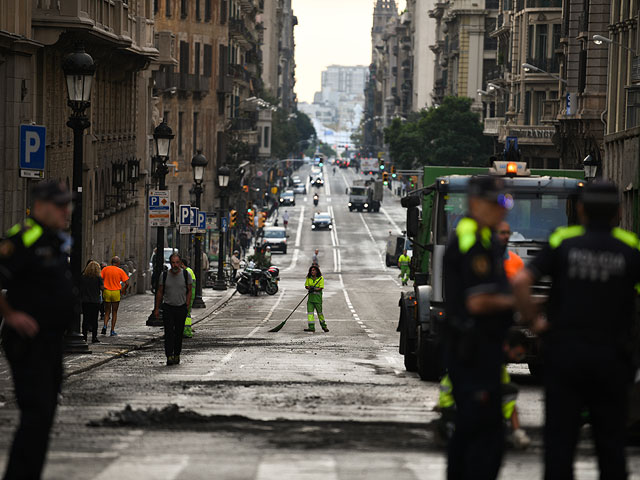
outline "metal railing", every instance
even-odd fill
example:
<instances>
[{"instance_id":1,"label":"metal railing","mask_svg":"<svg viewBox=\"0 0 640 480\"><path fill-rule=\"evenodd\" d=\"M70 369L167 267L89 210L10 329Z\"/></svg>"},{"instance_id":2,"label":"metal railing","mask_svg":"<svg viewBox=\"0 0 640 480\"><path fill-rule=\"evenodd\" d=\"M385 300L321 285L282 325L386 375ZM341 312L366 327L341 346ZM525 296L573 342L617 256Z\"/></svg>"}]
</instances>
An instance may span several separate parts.
<instances>
[{"instance_id":1,"label":"metal railing","mask_svg":"<svg viewBox=\"0 0 640 480\"><path fill-rule=\"evenodd\" d=\"M493 135L498 136L500 127L505 124L505 117L490 117L484 119L484 124L483 135Z\"/></svg>"}]
</instances>

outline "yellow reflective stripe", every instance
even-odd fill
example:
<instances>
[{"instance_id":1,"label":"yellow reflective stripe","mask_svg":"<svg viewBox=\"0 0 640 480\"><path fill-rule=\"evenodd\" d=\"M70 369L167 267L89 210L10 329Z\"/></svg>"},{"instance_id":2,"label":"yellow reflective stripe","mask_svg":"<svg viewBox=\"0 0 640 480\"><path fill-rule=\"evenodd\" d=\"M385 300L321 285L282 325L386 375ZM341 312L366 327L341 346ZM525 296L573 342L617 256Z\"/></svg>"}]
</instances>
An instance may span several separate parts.
<instances>
[{"instance_id":1,"label":"yellow reflective stripe","mask_svg":"<svg viewBox=\"0 0 640 480\"><path fill-rule=\"evenodd\" d=\"M507 370L506 365L503 364L501 374L501 383L504 384L509 384L510 382L510 376Z\"/></svg>"},{"instance_id":2,"label":"yellow reflective stripe","mask_svg":"<svg viewBox=\"0 0 640 480\"><path fill-rule=\"evenodd\" d=\"M512 416L516 406L516 403L515 398L514 400L510 400L502 403L502 411L504 419L509 420Z\"/></svg>"},{"instance_id":3,"label":"yellow reflective stripe","mask_svg":"<svg viewBox=\"0 0 640 480\"><path fill-rule=\"evenodd\" d=\"M7 235L7 237L11 237L17 235L15 234L19 233L22 227L20 224L16 224L8 230Z\"/></svg>"},{"instance_id":4,"label":"yellow reflective stripe","mask_svg":"<svg viewBox=\"0 0 640 480\"><path fill-rule=\"evenodd\" d=\"M452 393L453 386L450 379L447 373L442 379L440 383L440 391L438 405L441 408L448 408L454 406L455 402Z\"/></svg>"},{"instance_id":5,"label":"yellow reflective stripe","mask_svg":"<svg viewBox=\"0 0 640 480\"><path fill-rule=\"evenodd\" d=\"M639 241L637 236L633 233L623 229L617 227L612 230L613 237L631 247L632 248L638 248Z\"/></svg>"},{"instance_id":6,"label":"yellow reflective stripe","mask_svg":"<svg viewBox=\"0 0 640 480\"><path fill-rule=\"evenodd\" d=\"M34 222L34 225L29 229L23 233L22 238L23 243L27 248L33 245L42 235L43 231L42 227Z\"/></svg>"},{"instance_id":7,"label":"yellow reflective stripe","mask_svg":"<svg viewBox=\"0 0 640 480\"><path fill-rule=\"evenodd\" d=\"M585 229L583 226L575 225L574 226L564 227L560 227L554 231L549 238L549 242L550 246L554 249L560 246L562 242L568 239L583 235L585 233Z\"/></svg>"},{"instance_id":8,"label":"yellow reflective stripe","mask_svg":"<svg viewBox=\"0 0 640 480\"><path fill-rule=\"evenodd\" d=\"M466 217L461 219L456 228L456 232L459 242L459 249L461 253L465 254L475 245L478 226L477 222L470 218ZM490 248L491 244L492 233L490 229L485 226L480 232L480 237L482 245L486 248Z\"/></svg>"}]
</instances>

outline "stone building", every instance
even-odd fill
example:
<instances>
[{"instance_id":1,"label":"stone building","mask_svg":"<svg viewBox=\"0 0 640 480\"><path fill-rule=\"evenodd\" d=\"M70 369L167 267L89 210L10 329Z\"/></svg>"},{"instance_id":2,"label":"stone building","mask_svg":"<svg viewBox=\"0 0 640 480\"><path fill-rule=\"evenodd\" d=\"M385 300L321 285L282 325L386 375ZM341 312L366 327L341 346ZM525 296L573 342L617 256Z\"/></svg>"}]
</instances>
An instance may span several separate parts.
<instances>
[{"instance_id":1,"label":"stone building","mask_svg":"<svg viewBox=\"0 0 640 480\"><path fill-rule=\"evenodd\" d=\"M410 34L412 41L412 56L410 65L401 65L403 72L410 71L413 77L413 81L411 111L419 111L432 105L432 96L434 88L435 60L435 55L429 46L435 44L436 22L427 14L434 6L434 0L407 0L407 18L410 23Z\"/></svg>"},{"instance_id":2,"label":"stone building","mask_svg":"<svg viewBox=\"0 0 640 480\"><path fill-rule=\"evenodd\" d=\"M282 24L282 29L280 41L280 58L279 81L278 97L281 101L281 107L290 113L296 109L297 99L294 89L296 81L295 78L295 49L294 30L298 22L297 18L294 14L292 8L292 0L282 0L283 5L282 10L283 19Z\"/></svg>"},{"instance_id":3,"label":"stone building","mask_svg":"<svg viewBox=\"0 0 640 480\"><path fill-rule=\"evenodd\" d=\"M129 270L138 269L133 278L134 288L144 288L143 274L148 261L145 218L145 185L149 176L131 177L133 163L141 162L143 174L149 157L150 79L145 67L159 55L154 43L153 0L97 0L90 2L75 0L52 1L48 0L3 0L0 4L0 102L2 114L0 122L0 167L2 171L0 226L3 230L23 218L30 204L28 193L31 180L20 177L18 166L19 124L33 124L46 126L46 163L44 177L72 183L73 134L66 122L71 112L67 105L66 85L61 66L63 57L73 51L77 42L82 42L97 66L91 96L91 106L87 111L91 124L84 134L83 193L83 259L107 260L116 253L128 263ZM124 182L117 174L124 171Z\"/></svg>"}]
</instances>

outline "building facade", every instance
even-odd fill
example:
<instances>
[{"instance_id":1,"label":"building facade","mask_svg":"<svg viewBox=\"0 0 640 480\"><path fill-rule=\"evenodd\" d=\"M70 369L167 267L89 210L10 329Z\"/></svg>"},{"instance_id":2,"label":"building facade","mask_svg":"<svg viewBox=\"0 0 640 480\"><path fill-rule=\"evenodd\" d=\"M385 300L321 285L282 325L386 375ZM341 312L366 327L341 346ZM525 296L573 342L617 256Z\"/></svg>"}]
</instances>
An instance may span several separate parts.
<instances>
[{"instance_id":1,"label":"building facade","mask_svg":"<svg viewBox=\"0 0 640 480\"><path fill-rule=\"evenodd\" d=\"M413 86L412 90L413 96L411 103L411 111L418 111L431 106L434 87L435 63L435 53L429 48L436 43L436 21L428 15L434 6L434 0L407 0L408 19L410 23L410 34L412 41L412 54L411 65Z\"/></svg>"}]
</instances>

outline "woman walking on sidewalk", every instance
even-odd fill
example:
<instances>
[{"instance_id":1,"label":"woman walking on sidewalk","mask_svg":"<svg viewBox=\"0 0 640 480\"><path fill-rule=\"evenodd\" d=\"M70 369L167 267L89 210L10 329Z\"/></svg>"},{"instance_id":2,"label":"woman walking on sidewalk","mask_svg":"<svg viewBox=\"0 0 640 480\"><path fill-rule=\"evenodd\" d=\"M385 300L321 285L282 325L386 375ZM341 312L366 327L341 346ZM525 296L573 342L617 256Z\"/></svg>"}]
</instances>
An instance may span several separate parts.
<instances>
[{"instance_id":1,"label":"woman walking on sidewalk","mask_svg":"<svg viewBox=\"0 0 640 480\"><path fill-rule=\"evenodd\" d=\"M101 276L101 266L95 261L90 261L85 268L81 278L80 289L81 293L83 318L82 325L82 334L86 342L89 329L92 334L92 343L100 343L97 336L98 326L98 316L101 302L101 298L104 287L103 280Z\"/></svg>"},{"instance_id":2,"label":"woman walking on sidewalk","mask_svg":"<svg viewBox=\"0 0 640 480\"><path fill-rule=\"evenodd\" d=\"M317 312L320 325L324 332L329 332L323 313L322 304L322 294L324 287L324 280L318 265L312 265L309 270L305 283L305 287L309 292L307 305L308 321L308 327L303 331L311 332L315 332L315 327L314 310Z\"/></svg>"}]
</instances>

